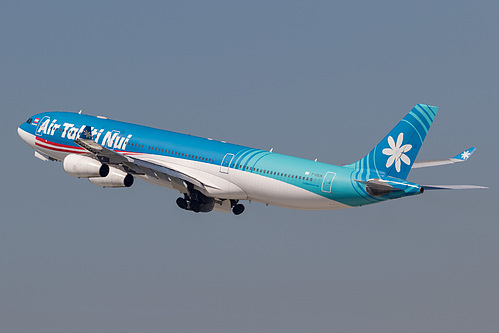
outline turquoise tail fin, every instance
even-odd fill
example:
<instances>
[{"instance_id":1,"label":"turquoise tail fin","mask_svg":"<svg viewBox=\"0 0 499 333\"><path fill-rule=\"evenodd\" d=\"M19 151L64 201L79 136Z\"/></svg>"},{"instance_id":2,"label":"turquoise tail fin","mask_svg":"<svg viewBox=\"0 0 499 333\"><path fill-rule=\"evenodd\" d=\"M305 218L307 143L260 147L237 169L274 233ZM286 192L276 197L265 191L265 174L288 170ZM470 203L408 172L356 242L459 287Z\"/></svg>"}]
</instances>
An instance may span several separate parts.
<instances>
[{"instance_id":1,"label":"turquoise tail fin","mask_svg":"<svg viewBox=\"0 0 499 333\"><path fill-rule=\"evenodd\" d=\"M378 173L379 177L388 176L406 180L408 175L437 112L438 107L418 103L365 157L354 163L346 166L360 170L360 169Z\"/></svg>"}]
</instances>

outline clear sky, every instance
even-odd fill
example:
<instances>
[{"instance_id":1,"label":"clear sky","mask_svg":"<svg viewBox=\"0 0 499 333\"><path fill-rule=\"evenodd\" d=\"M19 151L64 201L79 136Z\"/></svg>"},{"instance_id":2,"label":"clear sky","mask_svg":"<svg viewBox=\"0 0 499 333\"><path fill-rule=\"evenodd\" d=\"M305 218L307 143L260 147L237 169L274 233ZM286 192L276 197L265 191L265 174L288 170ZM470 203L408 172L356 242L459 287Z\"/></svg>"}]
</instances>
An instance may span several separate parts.
<instances>
[{"instance_id":1,"label":"clear sky","mask_svg":"<svg viewBox=\"0 0 499 333\"><path fill-rule=\"evenodd\" d=\"M0 7L0 98L2 161L0 244L0 332L117 332L495 332L499 326L499 225L497 220L498 178L499 28L499 2L495 1L28 1L3 1ZM425 184L474 184L491 186L489 190L436 192L362 208L319 212L297 211L252 203L240 217L220 213L194 214L176 208L178 193L138 181L130 189L103 189L65 174L60 163L45 163L33 157L33 151L17 136L16 127L34 113L49 110L73 110L241 144L335 164L348 164L362 157L418 102L441 107L418 158L422 160L450 157L473 145L478 149L468 163L413 171L408 180Z\"/></svg>"}]
</instances>

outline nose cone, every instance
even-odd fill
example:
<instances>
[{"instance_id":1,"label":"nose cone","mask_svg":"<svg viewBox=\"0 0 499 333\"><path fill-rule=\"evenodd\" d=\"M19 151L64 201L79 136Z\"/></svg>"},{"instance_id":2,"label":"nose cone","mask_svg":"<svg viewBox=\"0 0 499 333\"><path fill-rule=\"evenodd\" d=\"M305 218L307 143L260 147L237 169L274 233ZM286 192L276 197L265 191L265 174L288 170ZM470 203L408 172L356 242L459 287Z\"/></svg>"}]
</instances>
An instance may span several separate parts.
<instances>
[{"instance_id":1,"label":"nose cone","mask_svg":"<svg viewBox=\"0 0 499 333\"><path fill-rule=\"evenodd\" d=\"M35 140L35 136L27 131L27 130L23 128L24 126L24 124L20 125L17 130L18 134L24 142L33 147L34 145Z\"/></svg>"}]
</instances>

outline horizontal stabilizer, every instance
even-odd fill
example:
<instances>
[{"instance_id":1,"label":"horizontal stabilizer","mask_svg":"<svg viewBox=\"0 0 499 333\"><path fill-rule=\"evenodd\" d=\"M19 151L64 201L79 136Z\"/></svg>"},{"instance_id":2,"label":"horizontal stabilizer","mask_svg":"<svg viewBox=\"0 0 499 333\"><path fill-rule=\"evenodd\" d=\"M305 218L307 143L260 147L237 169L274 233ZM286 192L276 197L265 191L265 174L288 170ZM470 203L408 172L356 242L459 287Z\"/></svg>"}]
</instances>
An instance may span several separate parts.
<instances>
[{"instance_id":1,"label":"horizontal stabilizer","mask_svg":"<svg viewBox=\"0 0 499 333\"><path fill-rule=\"evenodd\" d=\"M488 187L481 186L475 185L423 185L424 190L453 190L472 189L488 189Z\"/></svg>"},{"instance_id":2,"label":"horizontal stabilizer","mask_svg":"<svg viewBox=\"0 0 499 333\"><path fill-rule=\"evenodd\" d=\"M367 181L357 180L354 181L365 184L365 188L368 193L373 196L379 196L388 194L399 191L404 192L408 190L420 189L419 185L414 184L403 180L377 179L371 179Z\"/></svg>"},{"instance_id":3,"label":"horizontal stabilizer","mask_svg":"<svg viewBox=\"0 0 499 333\"><path fill-rule=\"evenodd\" d=\"M440 160L424 161L419 162L415 162L412 167L413 168L419 168L436 166L452 164L459 162L463 162L467 160L474 152L477 149L474 147L472 147L455 156L454 157Z\"/></svg>"}]
</instances>

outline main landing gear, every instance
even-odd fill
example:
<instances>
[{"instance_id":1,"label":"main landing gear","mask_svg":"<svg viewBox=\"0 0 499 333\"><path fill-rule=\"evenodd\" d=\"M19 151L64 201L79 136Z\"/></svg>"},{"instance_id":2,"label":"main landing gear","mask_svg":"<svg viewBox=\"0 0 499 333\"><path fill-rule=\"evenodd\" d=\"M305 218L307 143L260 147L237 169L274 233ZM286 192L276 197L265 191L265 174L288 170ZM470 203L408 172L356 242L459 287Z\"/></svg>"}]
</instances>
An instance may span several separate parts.
<instances>
[{"instance_id":1,"label":"main landing gear","mask_svg":"<svg viewBox=\"0 0 499 333\"><path fill-rule=\"evenodd\" d=\"M176 202L179 208L192 211L196 213L203 212L209 212L213 210L214 206L214 199L204 196L200 192L201 196L197 195L190 195L184 194L184 198L177 198Z\"/></svg>"},{"instance_id":2,"label":"main landing gear","mask_svg":"<svg viewBox=\"0 0 499 333\"><path fill-rule=\"evenodd\" d=\"M184 198L180 197L176 200L176 202L179 208L186 210L192 211L196 213L203 212L209 212L213 210L215 203L214 198L207 197L198 191L192 190L188 193L184 194ZM243 213L245 209L244 205L238 203L238 200L230 200L231 205L231 209L234 215L239 215Z\"/></svg>"}]
</instances>

